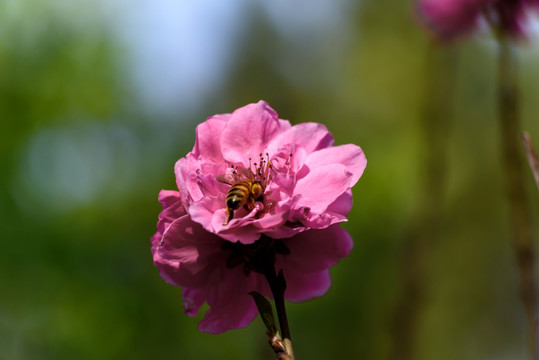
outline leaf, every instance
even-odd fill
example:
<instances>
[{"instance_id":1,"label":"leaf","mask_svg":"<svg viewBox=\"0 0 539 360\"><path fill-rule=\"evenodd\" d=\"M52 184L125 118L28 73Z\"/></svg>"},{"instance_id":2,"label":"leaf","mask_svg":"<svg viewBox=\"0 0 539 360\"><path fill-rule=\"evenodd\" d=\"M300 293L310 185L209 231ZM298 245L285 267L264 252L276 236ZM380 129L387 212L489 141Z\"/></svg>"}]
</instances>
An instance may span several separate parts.
<instances>
[{"instance_id":1,"label":"leaf","mask_svg":"<svg viewBox=\"0 0 539 360\"><path fill-rule=\"evenodd\" d=\"M271 303L262 295L255 291L249 293L253 298L255 302L259 312L261 318L265 325L269 335L274 336L277 332L277 331Z\"/></svg>"}]
</instances>

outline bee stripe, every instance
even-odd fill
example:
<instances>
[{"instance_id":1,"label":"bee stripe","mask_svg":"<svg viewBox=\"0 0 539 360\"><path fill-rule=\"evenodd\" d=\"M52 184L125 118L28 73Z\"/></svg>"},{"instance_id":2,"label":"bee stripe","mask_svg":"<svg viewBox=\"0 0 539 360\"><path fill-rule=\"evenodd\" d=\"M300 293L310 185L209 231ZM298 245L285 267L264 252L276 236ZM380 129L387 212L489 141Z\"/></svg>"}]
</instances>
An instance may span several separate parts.
<instances>
[{"instance_id":1,"label":"bee stripe","mask_svg":"<svg viewBox=\"0 0 539 360\"><path fill-rule=\"evenodd\" d=\"M250 187L246 184L242 183L238 183L231 187L231 188L228 194L229 196L233 194L234 193L239 195L249 193Z\"/></svg>"},{"instance_id":2,"label":"bee stripe","mask_svg":"<svg viewBox=\"0 0 539 360\"><path fill-rule=\"evenodd\" d=\"M236 183L232 186L226 197L227 206L232 210L234 210L238 208L244 204L249 196L250 187L250 183L245 181ZM229 202L231 201L235 202L235 204Z\"/></svg>"},{"instance_id":3,"label":"bee stripe","mask_svg":"<svg viewBox=\"0 0 539 360\"><path fill-rule=\"evenodd\" d=\"M226 200L228 200L232 198L246 198L248 194L241 192L235 192L233 193L229 193L226 198Z\"/></svg>"}]
</instances>

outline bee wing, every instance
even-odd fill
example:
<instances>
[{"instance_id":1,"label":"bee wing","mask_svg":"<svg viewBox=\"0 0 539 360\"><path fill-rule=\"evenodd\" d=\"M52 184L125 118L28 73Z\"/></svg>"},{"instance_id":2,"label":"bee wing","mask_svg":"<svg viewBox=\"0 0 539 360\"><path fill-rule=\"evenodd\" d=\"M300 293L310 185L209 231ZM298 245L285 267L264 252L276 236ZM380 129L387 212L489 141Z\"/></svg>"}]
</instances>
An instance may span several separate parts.
<instances>
[{"instance_id":1,"label":"bee wing","mask_svg":"<svg viewBox=\"0 0 539 360\"><path fill-rule=\"evenodd\" d=\"M218 181L229 185L233 185L235 182L235 180L231 173L226 174L218 175L217 178Z\"/></svg>"},{"instance_id":2,"label":"bee wing","mask_svg":"<svg viewBox=\"0 0 539 360\"><path fill-rule=\"evenodd\" d=\"M251 169L249 168L241 168L237 170L239 176L250 180L254 180L255 176Z\"/></svg>"}]
</instances>

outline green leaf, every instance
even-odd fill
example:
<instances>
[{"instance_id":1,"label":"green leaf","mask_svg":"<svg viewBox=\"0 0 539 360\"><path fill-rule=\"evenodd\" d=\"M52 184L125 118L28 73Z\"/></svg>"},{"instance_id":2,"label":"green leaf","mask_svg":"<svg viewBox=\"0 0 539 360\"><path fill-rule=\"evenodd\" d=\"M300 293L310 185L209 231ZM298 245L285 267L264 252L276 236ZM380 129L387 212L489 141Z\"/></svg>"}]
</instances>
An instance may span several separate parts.
<instances>
[{"instance_id":1,"label":"green leaf","mask_svg":"<svg viewBox=\"0 0 539 360\"><path fill-rule=\"evenodd\" d=\"M255 291L249 293L253 298L255 302L258 309L260 315L265 325L268 332L271 336L275 335L277 332L275 321L273 313L273 309L271 303L264 296L257 292Z\"/></svg>"}]
</instances>

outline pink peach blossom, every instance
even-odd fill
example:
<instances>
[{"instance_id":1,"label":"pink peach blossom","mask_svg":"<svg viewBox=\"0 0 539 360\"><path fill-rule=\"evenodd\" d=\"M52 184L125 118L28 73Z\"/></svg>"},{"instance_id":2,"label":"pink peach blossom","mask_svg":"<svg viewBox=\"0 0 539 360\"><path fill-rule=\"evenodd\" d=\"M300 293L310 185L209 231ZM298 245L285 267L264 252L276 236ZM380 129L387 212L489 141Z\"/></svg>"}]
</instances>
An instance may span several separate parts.
<instances>
[{"instance_id":1,"label":"pink peach blossom","mask_svg":"<svg viewBox=\"0 0 539 360\"><path fill-rule=\"evenodd\" d=\"M348 254L353 245L350 235L337 224L344 221L352 205L351 187L361 178L367 160L359 147L351 144L334 147L332 134L321 124L305 123L293 126L288 121L279 119L276 112L265 102L261 101L238 109L231 114L216 115L197 126L194 149L177 162L175 168L178 191L162 190L158 197L164 210L160 213L156 234L151 238L154 261L163 279L173 285L182 286L184 311L191 316L195 316L201 305L207 302L210 308L199 325L200 331L216 333L248 325L257 314L256 306L248 293L254 290L271 298L271 292L263 275L253 265L248 255L260 244L261 237L272 240L275 247L275 269L283 271L287 284L285 299L292 301L302 301L323 295L330 287L329 268ZM235 181L258 181L264 193L256 199L252 199L229 216L227 212L227 196Z\"/></svg>"},{"instance_id":2,"label":"pink peach blossom","mask_svg":"<svg viewBox=\"0 0 539 360\"><path fill-rule=\"evenodd\" d=\"M515 37L520 37L524 35L524 25L527 19L527 12L531 9L537 9L539 6L539 0L418 0L418 9L421 17L427 25L439 35L442 39L451 39L460 35L468 33L477 28L481 21L481 19L485 20L485 16L498 27L507 33Z\"/></svg>"}]
</instances>

